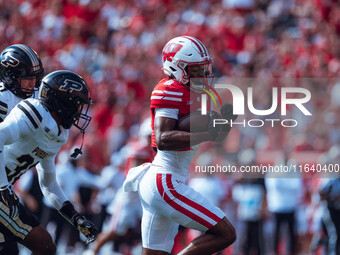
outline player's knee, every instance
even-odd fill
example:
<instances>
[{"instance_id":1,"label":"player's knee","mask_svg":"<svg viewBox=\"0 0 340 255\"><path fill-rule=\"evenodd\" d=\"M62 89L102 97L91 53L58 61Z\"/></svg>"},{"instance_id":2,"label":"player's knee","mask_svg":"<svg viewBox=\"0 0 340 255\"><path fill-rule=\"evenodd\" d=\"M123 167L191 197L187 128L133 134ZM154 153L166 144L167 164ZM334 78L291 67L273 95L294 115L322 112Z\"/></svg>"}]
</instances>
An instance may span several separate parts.
<instances>
[{"instance_id":1,"label":"player's knee","mask_svg":"<svg viewBox=\"0 0 340 255\"><path fill-rule=\"evenodd\" d=\"M211 229L208 231L220 237L221 243L221 244L223 247L227 247L233 243L234 243L237 237L235 229L232 224L228 221L226 217L225 217L219 222Z\"/></svg>"},{"instance_id":2,"label":"player's knee","mask_svg":"<svg viewBox=\"0 0 340 255\"><path fill-rule=\"evenodd\" d=\"M23 240L22 244L31 250L33 254L46 255L44 254L52 255L56 254L56 246L53 241L52 238L48 232L41 226L34 227L27 237Z\"/></svg>"},{"instance_id":3,"label":"player's knee","mask_svg":"<svg viewBox=\"0 0 340 255\"><path fill-rule=\"evenodd\" d=\"M52 239L50 235L45 235L47 236L40 237L40 244L38 249L37 254L49 254L53 255L56 254L56 246ZM34 251L33 254L35 254Z\"/></svg>"},{"instance_id":4,"label":"player's knee","mask_svg":"<svg viewBox=\"0 0 340 255\"><path fill-rule=\"evenodd\" d=\"M235 242L237 237L236 231L232 224L225 218L224 217L223 222L224 223L222 235L225 242L226 246L228 246Z\"/></svg>"},{"instance_id":5,"label":"player's knee","mask_svg":"<svg viewBox=\"0 0 340 255\"><path fill-rule=\"evenodd\" d=\"M226 242L228 245L228 246L235 242L237 238L237 236L235 228L231 225L230 226L226 232L224 236L226 240Z\"/></svg>"}]
</instances>

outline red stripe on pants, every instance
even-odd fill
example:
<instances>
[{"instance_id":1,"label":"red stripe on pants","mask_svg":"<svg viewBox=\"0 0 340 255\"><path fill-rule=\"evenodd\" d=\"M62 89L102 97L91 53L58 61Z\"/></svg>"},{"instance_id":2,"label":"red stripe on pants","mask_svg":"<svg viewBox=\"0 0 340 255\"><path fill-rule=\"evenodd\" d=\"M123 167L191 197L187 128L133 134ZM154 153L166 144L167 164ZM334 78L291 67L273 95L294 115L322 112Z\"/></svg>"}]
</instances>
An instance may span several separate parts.
<instances>
[{"instance_id":1,"label":"red stripe on pants","mask_svg":"<svg viewBox=\"0 0 340 255\"><path fill-rule=\"evenodd\" d=\"M172 195L184 203L190 206L208 217L217 222L218 222L222 219L204 207L191 200L184 196L180 194L175 190L171 181L171 176L172 175L168 174L166 176L166 182L169 188Z\"/></svg>"},{"instance_id":2,"label":"red stripe on pants","mask_svg":"<svg viewBox=\"0 0 340 255\"><path fill-rule=\"evenodd\" d=\"M170 198L164 191L162 180L162 174L157 174L156 179L157 187L160 194L167 203L176 210L180 212L193 220L208 228L209 229L213 227L213 225L192 212L181 206L174 201L170 199Z\"/></svg>"}]
</instances>

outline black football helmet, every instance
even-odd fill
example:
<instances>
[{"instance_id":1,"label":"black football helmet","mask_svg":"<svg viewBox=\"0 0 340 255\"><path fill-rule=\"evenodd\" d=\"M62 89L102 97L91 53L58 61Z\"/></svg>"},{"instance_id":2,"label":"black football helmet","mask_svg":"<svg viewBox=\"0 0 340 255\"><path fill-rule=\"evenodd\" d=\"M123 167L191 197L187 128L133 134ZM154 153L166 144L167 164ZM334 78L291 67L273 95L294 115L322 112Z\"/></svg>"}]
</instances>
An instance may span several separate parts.
<instances>
[{"instance_id":1,"label":"black football helmet","mask_svg":"<svg viewBox=\"0 0 340 255\"><path fill-rule=\"evenodd\" d=\"M39 95L38 97L49 110L55 112L61 121L61 125L66 129L71 128L72 124L79 129L83 133L84 133L92 118L86 114L92 101L90 97L89 87L82 77L77 74L70 71L60 70L51 73L45 76L42 81L39 90Z\"/></svg>"},{"instance_id":2,"label":"black football helmet","mask_svg":"<svg viewBox=\"0 0 340 255\"><path fill-rule=\"evenodd\" d=\"M35 91L37 91L40 85L42 79L45 72L41 61L39 56L33 49L26 45L22 44L15 44L8 47L2 51L0 58L0 81L3 82L4 86L14 94L19 97L25 99L31 97ZM21 89L20 78L36 78L36 82L34 90Z\"/></svg>"}]
</instances>

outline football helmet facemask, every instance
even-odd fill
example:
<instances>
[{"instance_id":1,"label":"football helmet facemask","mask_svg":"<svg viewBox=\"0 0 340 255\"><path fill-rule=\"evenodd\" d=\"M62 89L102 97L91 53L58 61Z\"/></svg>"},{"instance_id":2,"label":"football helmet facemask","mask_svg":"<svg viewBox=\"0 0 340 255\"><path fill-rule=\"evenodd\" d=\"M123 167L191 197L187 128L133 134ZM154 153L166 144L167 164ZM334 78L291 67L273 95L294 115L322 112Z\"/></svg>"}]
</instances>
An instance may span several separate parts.
<instances>
[{"instance_id":1,"label":"football helmet facemask","mask_svg":"<svg viewBox=\"0 0 340 255\"><path fill-rule=\"evenodd\" d=\"M70 71L63 70L59 70L46 75L43 79L39 91L39 98L48 109L55 112L60 120L63 128L68 129L73 125L79 129L83 133L84 133L91 120L91 116L87 115L89 107L92 102L90 96L89 87L83 78L77 74Z\"/></svg>"},{"instance_id":2,"label":"football helmet facemask","mask_svg":"<svg viewBox=\"0 0 340 255\"><path fill-rule=\"evenodd\" d=\"M10 46L3 50L0 56L0 81L3 82L5 88L9 90L14 94L19 97L25 99L31 97L35 91L37 91L40 85L42 79L45 72L41 61L39 56L33 49L26 45L22 44L15 44ZM33 79L36 78L35 87L32 89L26 89L21 87L21 79Z\"/></svg>"},{"instance_id":3,"label":"football helmet facemask","mask_svg":"<svg viewBox=\"0 0 340 255\"><path fill-rule=\"evenodd\" d=\"M201 93L205 85L209 85L213 78L212 69L212 59L209 54L206 47L196 38L188 36L182 36L171 39L164 47L162 53L163 69L164 73L170 77L175 79L182 84L188 86L191 91Z\"/></svg>"}]
</instances>

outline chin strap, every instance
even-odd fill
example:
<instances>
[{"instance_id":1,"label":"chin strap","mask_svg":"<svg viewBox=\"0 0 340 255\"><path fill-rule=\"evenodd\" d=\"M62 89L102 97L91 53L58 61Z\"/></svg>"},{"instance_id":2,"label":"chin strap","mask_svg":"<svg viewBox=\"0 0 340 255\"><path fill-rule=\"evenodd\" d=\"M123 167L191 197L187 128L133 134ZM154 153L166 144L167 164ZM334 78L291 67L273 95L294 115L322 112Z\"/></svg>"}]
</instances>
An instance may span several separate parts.
<instances>
[{"instance_id":1,"label":"chin strap","mask_svg":"<svg viewBox=\"0 0 340 255\"><path fill-rule=\"evenodd\" d=\"M77 158L79 154L80 155L82 154L82 150L84 139L84 133L86 132L82 131L81 130L82 136L82 142L80 148L75 148L74 151L70 156L73 158Z\"/></svg>"}]
</instances>

